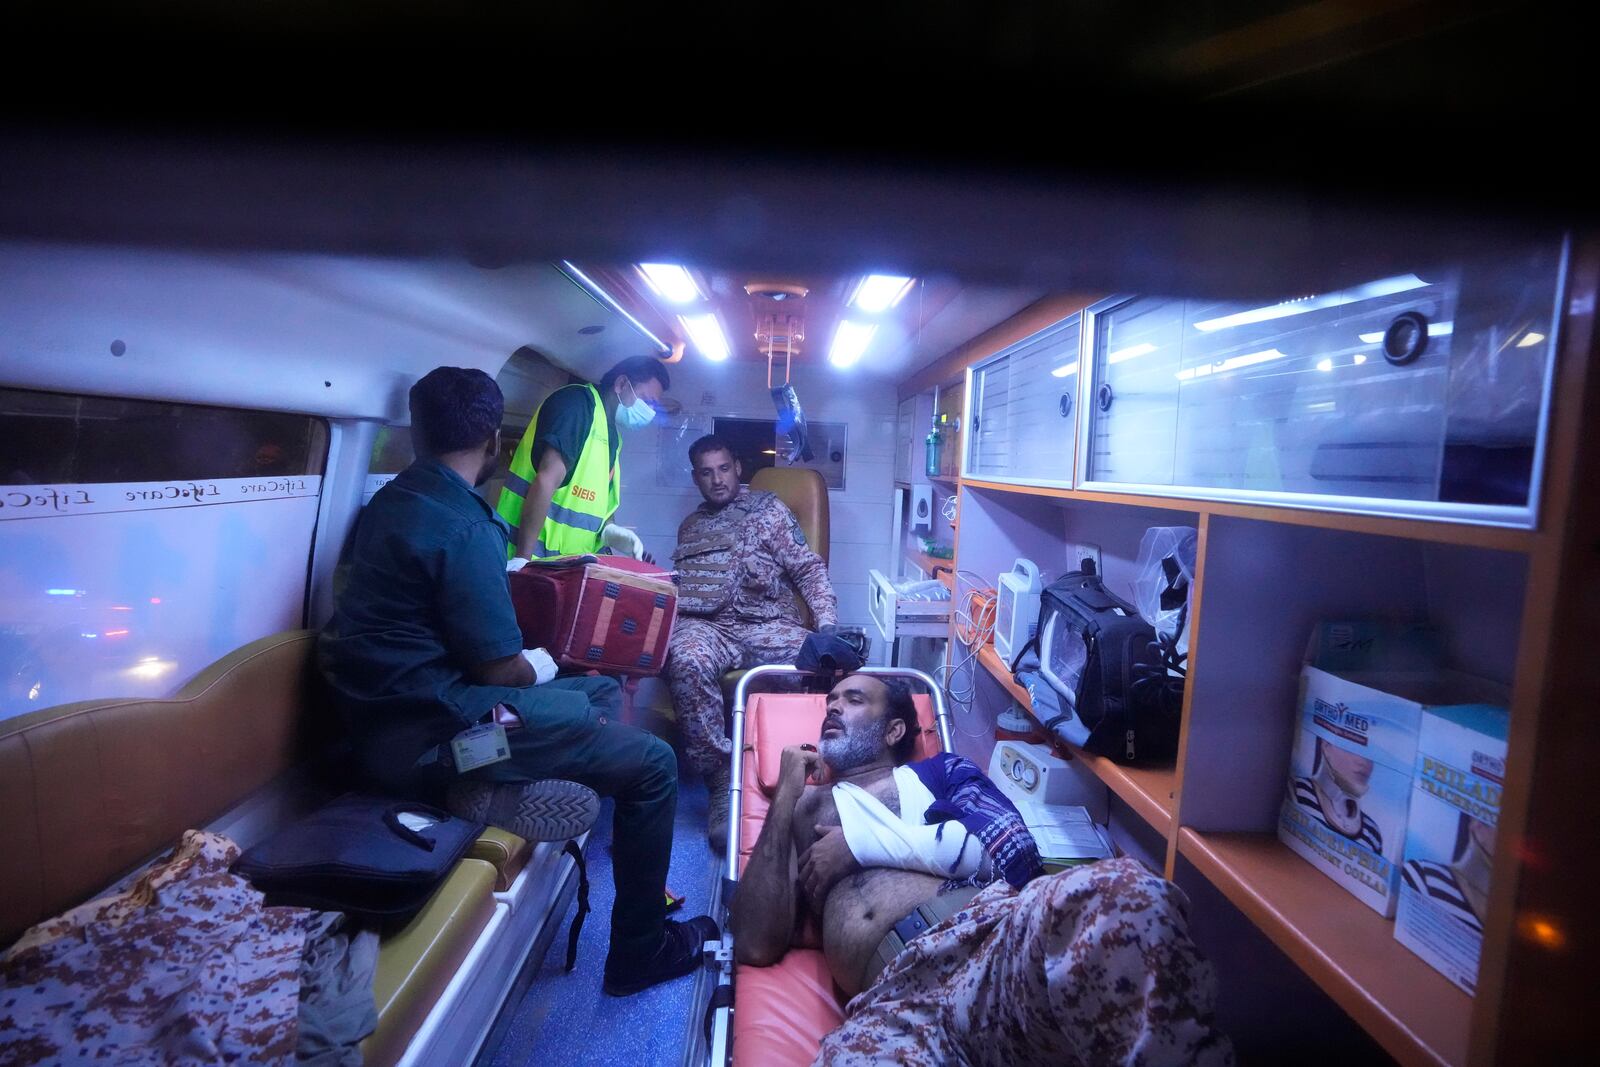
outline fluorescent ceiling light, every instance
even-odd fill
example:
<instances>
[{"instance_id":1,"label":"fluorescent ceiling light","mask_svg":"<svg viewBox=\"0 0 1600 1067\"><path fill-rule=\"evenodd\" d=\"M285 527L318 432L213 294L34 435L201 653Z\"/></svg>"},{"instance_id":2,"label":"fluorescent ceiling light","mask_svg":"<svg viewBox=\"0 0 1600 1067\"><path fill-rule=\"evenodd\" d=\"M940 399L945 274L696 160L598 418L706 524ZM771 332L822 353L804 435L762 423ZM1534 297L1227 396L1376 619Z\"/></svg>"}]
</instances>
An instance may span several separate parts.
<instances>
[{"instance_id":1,"label":"fluorescent ceiling light","mask_svg":"<svg viewBox=\"0 0 1600 1067\"><path fill-rule=\"evenodd\" d=\"M1453 332L1453 322L1444 322L1440 323L1429 323L1428 332L1429 337L1450 336ZM1362 343L1373 344L1382 342L1385 332L1366 333L1359 335Z\"/></svg>"},{"instance_id":2,"label":"fluorescent ceiling light","mask_svg":"<svg viewBox=\"0 0 1600 1067\"><path fill-rule=\"evenodd\" d=\"M561 260L559 269L593 298L623 317L644 336L656 344L662 353L670 352L671 348L625 309L607 292L569 261Z\"/></svg>"},{"instance_id":3,"label":"fluorescent ceiling light","mask_svg":"<svg viewBox=\"0 0 1600 1067\"><path fill-rule=\"evenodd\" d=\"M860 284L848 303L869 315L881 313L897 305L909 289L912 279L908 277L873 274L866 277Z\"/></svg>"},{"instance_id":4,"label":"fluorescent ceiling light","mask_svg":"<svg viewBox=\"0 0 1600 1067\"><path fill-rule=\"evenodd\" d=\"M1367 359L1367 355L1358 353L1353 358L1353 365L1360 365L1365 363Z\"/></svg>"},{"instance_id":5,"label":"fluorescent ceiling light","mask_svg":"<svg viewBox=\"0 0 1600 1067\"><path fill-rule=\"evenodd\" d=\"M1157 346L1146 343L1142 343L1111 353L1107 358L1107 364L1116 364L1155 351Z\"/></svg>"},{"instance_id":6,"label":"fluorescent ceiling light","mask_svg":"<svg viewBox=\"0 0 1600 1067\"><path fill-rule=\"evenodd\" d=\"M1064 378L1076 373L1079 368L1079 363L1075 360L1051 371L1053 377Z\"/></svg>"},{"instance_id":7,"label":"fluorescent ceiling light","mask_svg":"<svg viewBox=\"0 0 1600 1067\"><path fill-rule=\"evenodd\" d=\"M732 353L714 312L688 316L679 316L679 321L695 346L706 358L718 362L727 360Z\"/></svg>"},{"instance_id":8,"label":"fluorescent ceiling light","mask_svg":"<svg viewBox=\"0 0 1600 1067\"><path fill-rule=\"evenodd\" d=\"M1195 328L1205 332L1277 319L1395 294L1425 287L1429 285L1411 273L1369 283L1328 295L1302 297L1265 307L1195 323Z\"/></svg>"},{"instance_id":9,"label":"fluorescent ceiling light","mask_svg":"<svg viewBox=\"0 0 1600 1067\"><path fill-rule=\"evenodd\" d=\"M1524 338L1517 343L1517 347L1522 348L1532 347L1546 340L1545 335L1535 332L1529 332Z\"/></svg>"},{"instance_id":10,"label":"fluorescent ceiling light","mask_svg":"<svg viewBox=\"0 0 1600 1067\"><path fill-rule=\"evenodd\" d=\"M1179 381L1186 381L1205 376L1285 358L1285 354L1275 348L1245 355L1232 357L1218 362L1180 370L1176 375Z\"/></svg>"},{"instance_id":11,"label":"fluorescent ceiling light","mask_svg":"<svg viewBox=\"0 0 1600 1067\"><path fill-rule=\"evenodd\" d=\"M1333 368L1333 362L1331 358L1325 358L1317 362L1316 369L1323 372L1330 372Z\"/></svg>"},{"instance_id":12,"label":"fluorescent ceiling light","mask_svg":"<svg viewBox=\"0 0 1600 1067\"><path fill-rule=\"evenodd\" d=\"M671 264L641 263L639 268L654 291L664 299L675 304L686 304L699 300L701 295L698 288L687 270L682 266Z\"/></svg>"},{"instance_id":13,"label":"fluorescent ceiling light","mask_svg":"<svg viewBox=\"0 0 1600 1067\"><path fill-rule=\"evenodd\" d=\"M843 319L840 323L829 353L829 360L836 367L844 368L852 366L861 358L876 332L878 326L855 322Z\"/></svg>"}]
</instances>

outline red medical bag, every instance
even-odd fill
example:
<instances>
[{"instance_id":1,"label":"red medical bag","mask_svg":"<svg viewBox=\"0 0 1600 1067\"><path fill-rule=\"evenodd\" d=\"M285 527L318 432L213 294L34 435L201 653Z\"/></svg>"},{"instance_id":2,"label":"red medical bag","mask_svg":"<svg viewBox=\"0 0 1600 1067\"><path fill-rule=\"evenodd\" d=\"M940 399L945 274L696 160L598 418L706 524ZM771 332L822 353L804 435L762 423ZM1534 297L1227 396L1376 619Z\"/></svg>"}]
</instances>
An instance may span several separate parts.
<instances>
[{"instance_id":1,"label":"red medical bag","mask_svg":"<svg viewBox=\"0 0 1600 1067\"><path fill-rule=\"evenodd\" d=\"M543 647L561 667L635 676L658 675L664 662L675 616L677 592L669 574L653 564L618 556L573 555L532 562L508 577L514 606L526 648Z\"/></svg>"}]
</instances>

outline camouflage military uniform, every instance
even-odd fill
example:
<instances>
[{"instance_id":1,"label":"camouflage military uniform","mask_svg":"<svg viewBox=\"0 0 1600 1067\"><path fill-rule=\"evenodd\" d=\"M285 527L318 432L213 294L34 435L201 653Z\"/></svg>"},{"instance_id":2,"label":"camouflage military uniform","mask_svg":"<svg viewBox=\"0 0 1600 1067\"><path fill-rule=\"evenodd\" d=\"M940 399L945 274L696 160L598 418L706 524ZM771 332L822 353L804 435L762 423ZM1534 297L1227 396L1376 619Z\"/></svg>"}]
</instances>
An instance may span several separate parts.
<instances>
[{"instance_id":1,"label":"camouflage military uniform","mask_svg":"<svg viewBox=\"0 0 1600 1067\"><path fill-rule=\"evenodd\" d=\"M665 671L690 764L704 773L726 763L732 748L724 727L720 678L727 670L767 663L790 663L807 633L796 593L810 606L818 626L837 624L836 601L823 559L808 547L794 514L771 492L743 490L721 509L705 503L681 523L673 561L680 580L679 616L671 637Z\"/></svg>"},{"instance_id":2,"label":"camouflage military uniform","mask_svg":"<svg viewBox=\"0 0 1600 1067\"><path fill-rule=\"evenodd\" d=\"M1187 936L1186 897L1175 887L1126 857L1035 879L1019 892L1000 879L981 892L966 908L912 940L871 986L848 1004L846 1021L825 1038L813 1067L890 1062L914 1065L1120 1064L1225 1066L1234 1063L1231 1042L1213 1026L1214 972Z\"/></svg>"},{"instance_id":3,"label":"camouflage military uniform","mask_svg":"<svg viewBox=\"0 0 1600 1067\"><path fill-rule=\"evenodd\" d=\"M292 1064L295 1060L301 960L308 925L318 914L300 908L262 907L262 894L227 869L240 850L225 836L190 829L174 851L124 891L90 901L33 928L0 957L0 1063L20 1065L79 1063L151 1064L202 1063Z\"/></svg>"}]
</instances>

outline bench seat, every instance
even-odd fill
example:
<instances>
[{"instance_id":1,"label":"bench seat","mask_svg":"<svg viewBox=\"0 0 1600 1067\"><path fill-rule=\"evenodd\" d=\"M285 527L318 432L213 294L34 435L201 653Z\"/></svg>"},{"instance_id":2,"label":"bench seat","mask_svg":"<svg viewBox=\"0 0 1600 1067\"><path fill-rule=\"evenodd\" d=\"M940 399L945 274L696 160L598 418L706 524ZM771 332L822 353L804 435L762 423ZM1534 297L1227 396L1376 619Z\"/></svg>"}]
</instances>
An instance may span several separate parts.
<instances>
[{"instance_id":1,"label":"bench seat","mask_svg":"<svg viewBox=\"0 0 1600 1067\"><path fill-rule=\"evenodd\" d=\"M47 708L0 723L0 853L0 947L10 943L29 927L100 893L132 869L171 848L187 828L225 828L245 848L320 799L295 783L295 771L309 754L312 717L326 713L317 702L313 659L315 631L289 631L252 642L202 671L170 700L110 699ZM364 1060L375 1067L397 1063L497 911L496 893L508 890L529 863L534 848L517 836L492 827L483 834L429 902L407 926L383 938L373 987L380 1025L363 1044Z\"/></svg>"},{"instance_id":2,"label":"bench seat","mask_svg":"<svg viewBox=\"0 0 1600 1067\"><path fill-rule=\"evenodd\" d=\"M383 938L372 988L379 1019L377 1030L362 1043L363 1062L371 1066L397 1063L412 1038L494 914L495 869L485 861L467 858L460 862L422 911L404 928Z\"/></svg>"}]
</instances>

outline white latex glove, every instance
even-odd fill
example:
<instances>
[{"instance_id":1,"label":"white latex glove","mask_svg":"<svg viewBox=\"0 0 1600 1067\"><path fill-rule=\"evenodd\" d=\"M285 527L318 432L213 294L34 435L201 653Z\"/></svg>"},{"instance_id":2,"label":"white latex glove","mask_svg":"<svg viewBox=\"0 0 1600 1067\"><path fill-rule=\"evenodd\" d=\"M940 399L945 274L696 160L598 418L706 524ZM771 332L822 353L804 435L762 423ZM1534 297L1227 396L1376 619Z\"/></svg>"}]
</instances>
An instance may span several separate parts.
<instances>
[{"instance_id":1,"label":"white latex glove","mask_svg":"<svg viewBox=\"0 0 1600 1067\"><path fill-rule=\"evenodd\" d=\"M542 648L524 649L522 655L534 670L536 677L535 685L547 683L555 677L557 672L557 665L550 655Z\"/></svg>"},{"instance_id":2,"label":"white latex glove","mask_svg":"<svg viewBox=\"0 0 1600 1067\"><path fill-rule=\"evenodd\" d=\"M507 562L506 567L507 573L515 573L519 571L530 563L529 558L519 557L514 557Z\"/></svg>"},{"instance_id":3,"label":"white latex glove","mask_svg":"<svg viewBox=\"0 0 1600 1067\"><path fill-rule=\"evenodd\" d=\"M603 543L617 554L628 556L635 559L643 559L645 550L642 541L633 530L613 523L607 523L601 532Z\"/></svg>"}]
</instances>

